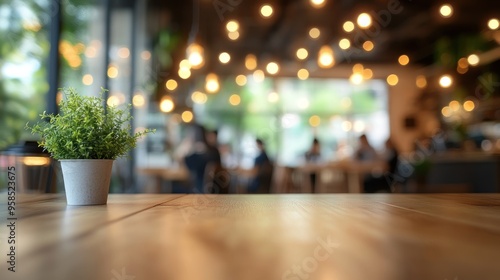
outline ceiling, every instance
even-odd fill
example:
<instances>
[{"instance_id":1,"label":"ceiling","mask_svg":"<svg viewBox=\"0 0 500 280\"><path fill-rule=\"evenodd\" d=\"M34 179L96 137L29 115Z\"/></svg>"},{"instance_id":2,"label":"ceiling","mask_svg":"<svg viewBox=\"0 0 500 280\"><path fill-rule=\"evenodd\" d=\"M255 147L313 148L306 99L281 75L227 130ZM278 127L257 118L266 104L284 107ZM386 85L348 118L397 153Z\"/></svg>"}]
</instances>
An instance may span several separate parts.
<instances>
[{"instance_id":1,"label":"ceiling","mask_svg":"<svg viewBox=\"0 0 500 280\"><path fill-rule=\"evenodd\" d=\"M408 54L413 64L430 65L436 63L436 50L439 46L439 40L447 37L450 41L450 48L458 54L473 50L475 44L484 49L498 46L487 32L487 22L490 17L500 17L500 1L474 0L452 0L448 1L453 7L453 15L449 18L444 18L439 15L439 6L443 3L430 0L384 0L361 1L349 0L327 0L323 8L313 8L308 0L251 1L241 0L200 0L199 5L199 17L197 17L192 1L166 1L154 0L149 3L150 9L160 11L163 16L168 18L168 26L181 35L181 42L186 42L189 33L198 26L195 39L201 43L209 54L217 54L223 51L230 53L233 59L226 69L237 67L236 62L242 61L247 53L257 54L259 61L274 60L284 63L298 63L295 54L298 47L306 47L311 55L316 53L322 45L331 45L334 49L337 64L358 62L373 63L396 63L400 54ZM363 12L371 13L375 23L367 30L357 28L351 33L345 32L342 28L343 23L348 20L356 22L357 15ZM237 20L240 25L240 38L234 42L228 39L225 25L228 20ZM259 8L266 3L274 6L274 14L268 19L261 18ZM206 68L224 71L216 60L217 55L208 55L209 60ZM345 52L338 47L338 42L342 37L351 40L351 47ZM318 27L322 33L318 39L313 39L308 36L309 28ZM375 48L369 52L363 51L361 44L367 40L373 41ZM180 60L184 54L185 45L181 43L173 60ZM468 42L480 37L481 43ZM309 57L314 60L314 56Z\"/></svg>"}]
</instances>

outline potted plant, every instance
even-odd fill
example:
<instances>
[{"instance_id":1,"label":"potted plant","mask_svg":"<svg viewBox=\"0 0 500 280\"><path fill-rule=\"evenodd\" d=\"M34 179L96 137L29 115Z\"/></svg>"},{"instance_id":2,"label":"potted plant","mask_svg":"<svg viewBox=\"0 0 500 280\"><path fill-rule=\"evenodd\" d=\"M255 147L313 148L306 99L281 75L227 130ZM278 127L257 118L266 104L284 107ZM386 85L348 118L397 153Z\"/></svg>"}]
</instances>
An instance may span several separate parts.
<instances>
[{"instance_id":1,"label":"potted plant","mask_svg":"<svg viewBox=\"0 0 500 280\"><path fill-rule=\"evenodd\" d=\"M101 205L107 203L112 166L115 159L126 155L128 151L134 148L138 139L152 130L146 130L133 134L129 134L131 116L129 112L131 104L128 105L128 110L123 110L113 106L105 105L104 94L104 88L98 97L79 95L74 88L67 88L62 90L64 94L59 106L61 114L48 114L44 111L40 116L42 121L30 127L27 123L27 128L31 130L32 134L38 134L42 137L38 144L49 152L53 158L60 161L67 201L67 205Z\"/></svg>"}]
</instances>

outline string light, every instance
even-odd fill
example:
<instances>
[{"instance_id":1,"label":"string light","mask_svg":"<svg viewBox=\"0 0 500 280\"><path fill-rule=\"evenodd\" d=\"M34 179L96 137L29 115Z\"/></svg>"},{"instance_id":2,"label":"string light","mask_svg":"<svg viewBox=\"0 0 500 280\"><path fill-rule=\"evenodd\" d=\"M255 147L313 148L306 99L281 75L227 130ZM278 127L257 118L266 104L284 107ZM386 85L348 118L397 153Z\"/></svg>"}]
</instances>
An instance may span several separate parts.
<instances>
[{"instance_id":1,"label":"string light","mask_svg":"<svg viewBox=\"0 0 500 280\"><path fill-rule=\"evenodd\" d=\"M228 37L229 39L234 41L238 39L240 35L241 34L237 31L233 32L229 32L228 34Z\"/></svg>"},{"instance_id":2,"label":"string light","mask_svg":"<svg viewBox=\"0 0 500 280\"><path fill-rule=\"evenodd\" d=\"M363 71L364 67L362 64L358 63L354 65L352 69L353 73L361 73Z\"/></svg>"},{"instance_id":3,"label":"string light","mask_svg":"<svg viewBox=\"0 0 500 280\"><path fill-rule=\"evenodd\" d=\"M297 73L297 77L301 80L307 80L309 76L309 71L306 69L299 69Z\"/></svg>"},{"instance_id":4,"label":"string light","mask_svg":"<svg viewBox=\"0 0 500 280\"><path fill-rule=\"evenodd\" d=\"M309 118L309 123L312 127L316 127L320 125L321 121L320 117L316 115L314 115Z\"/></svg>"},{"instance_id":5,"label":"string light","mask_svg":"<svg viewBox=\"0 0 500 280\"><path fill-rule=\"evenodd\" d=\"M489 20L487 26L488 24L488 28L492 30L495 30L499 28L500 24L499 20L495 18L493 18Z\"/></svg>"},{"instance_id":6,"label":"string light","mask_svg":"<svg viewBox=\"0 0 500 280\"><path fill-rule=\"evenodd\" d=\"M257 66L257 60L254 54L248 54L245 59L245 67L249 70L254 70Z\"/></svg>"},{"instance_id":7,"label":"string light","mask_svg":"<svg viewBox=\"0 0 500 280\"><path fill-rule=\"evenodd\" d=\"M183 79L187 79L191 76L191 72L189 68L179 68L178 73L179 77Z\"/></svg>"},{"instance_id":8,"label":"string light","mask_svg":"<svg viewBox=\"0 0 500 280\"><path fill-rule=\"evenodd\" d=\"M439 82L440 86L444 88L447 88L451 86L453 82L452 77L448 75L444 75L440 77Z\"/></svg>"},{"instance_id":9,"label":"string light","mask_svg":"<svg viewBox=\"0 0 500 280\"><path fill-rule=\"evenodd\" d=\"M223 52L219 54L219 61L224 64L226 64L230 61L231 57L227 52Z\"/></svg>"},{"instance_id":10,"label":"string light","mask_svg":"<svg viewBox=\"0 0 500 280\"><path fill-rule=\"evenodd\" d=\"M372 22L372 19L370 15L366 13L362 13L358 16L357 21L357 23L360 28L365 29L366 29L371 26Z\"/></svg>"},{"instance_id":11,"label":"string light","mask_svg":"<svg viewBox=\"0 0 500 280\"><path fill-rule=\"evenodd\" d=\"M468 56L467 59L468 64L472 65L470 66L475 66L479 64L480 60L480 59L477 54L472 54Z\"/></svg>"},{"instance_id":12,"label":"string light","mask_svg":"<svg viewBox=\"0 0 500 280\"><path fill-rule=\"evenodd\" d=\"M130 54L130 50L128 48L124 47L123 47L118 50L118 56L121 58L128 58Z\"/></svg>"},{"instance_id":13,"label":"string light","mask_svg":"<svg viewBox=\"0 0 500 280\"><path fill-rule=\"evenodd\" d=\"M211 73L206 76L206 78L205 89L210 93L214 93L218 91L220 88L218 77L216 74L212 73Z\"/></svg>"},{"instance_id":14,"label":"string light","mask_svg":"<svg viewBox=\"0 0 500 280\"><path fill-rule=\"evenodd\" d=\"M474 102L470 100L468 100L464 102L463 107L465 111L469 112L473 110L474 110L475 106Z\"/></svg>"},{"instance_id":15,"label":"string light","mask_svg":"<svg viewBox=\"0 0 500 280\"><path fill-rule=\"evenodd\" d=\"M273 9L271 5L267 4L265 5L263 5L260 10L261 15L266 18L270 17L273 13Z\"/></svg>"},{"instance_id":16,"label":"string light","mask_svg":"<svg viewBox=\"0 0 500 280\"><path fill-rule=\"evenodd\" d=\"M320 35L321 33L319 29L315 27L314 27L309 30L309 36L313 39L317 39Z\"/></svg>"},{"instance_id":17,"label":"string light","mask_svg":"<svg viewBox=\"0 0 500 280\"><path fill-rule=\"evenodd\" d=\"M344 50L349 48L351 44L350 43L349 39L344 38L339 41L339 47Z\"/></svg>"},{"instance_id":18,"label":"string light","mask_svg":"<svg viewBox=\"0 0 500 280\"><path fill-rule=\"evenodd\" d=\"M453 7L449 4L445 4L440 7L439 11L442 17L447 18L451 17L453 13Z\"/></svg>"},{"instance_id":19,"label":"string light","mask_svg":"<svg viewBox=\"0 0 500 280\"><path fill-rule=\"evenodd\" d=\"M311 5L316 8L319 8L323 7L326 3L326 1L324 0L310 0Z\"/></svg>"},{"instance_id":20,"label":"string light","mask_svg":"<svg viewBox=\"0 0 500 280\"><path fill-rule=\"evenodd\" d=\"M451 116L451 112L452 113L450 108L447 106L446 106L442 108L441 112L444 117L448 117Z\"/></svg>"},{"instance_id":21,"label":"string light","mask_svg":"<svg viewBox=\"0 0 500 280\"><path fill-rule=\"evenodd\" d=\"M398 59L399 64L403 66L407 65L409 62L409 57L406 55L401 55Z\"/></svg>"},{"instance_id":22,"label":"string light","mask_svg":"<svg viewBox=\"0 0 500 280\"><path fill-rule=\"evenodd\" d=\"M296 53L297 58L301 60L303 60L307 58L308 56L308 51L304 48L299 48Z\"/></svg>"},{"instance_id":23,"label":"string light","mask_svg":"<svg viewBox=\"0 0 500 280\"><path fill-rule=\"evenodd\" d=\"M118 97L116 96L110 96L107 100L107 105L110 106L115 106L119 105L120 101Z\"/></svg>"},{"instance_id":24,"label":"string light","mask_svg":"<svg viewBox=\"0 0 500 280\"><path fill-rule=\"evenodd\" d=\"M118 75L118 68L115 66L109 66L107 72L108 77L111 78L116 78Z\"/></svg>"},{"instance_id":25,"label":"string light","mask_svg":"<svg viewBox=\"0 0 500 280\"><path fill-rule=\"evenodd\" d=\"M349 81L353 84L358 85L362 83L363 81L363 75L360 73L354 73L350 76Z\"/></svg>"},{"instance_id":26,"label":"string light","mask_svg":"<svg viewBox=\"0 0 500 280\"><path fill-rule=\"evenodd\" d=\"M373 72L372 70L367 68L368 69L363 69L362 73L363 79L368 80L372 78L373 76Z\"/></svg>"},{"instance_id":27,"label":"string light","mask_svg":"<svg viewBox=\"0 0 500 280\"><path fill-rule=\"evenodd\" d=\"M181 60L179 64L179 68L184 68L191 69L191 65L189 61L186 59L182 59L184 60Z\"/></svg>"},{"instance_id":28,"label":"string light","mask_svg":"<svg viewBox=\"0 0 500 280\"><path fill-rule=\"evenodd\" d=\"M145 102L145 100L144 96L140 94L137 94L133 96L132 102L135 107L140 107L144 106Z\"/></svg>"},{"instance_id":29,"label":"string light","mask_svg":"<svg viewBox=\"0 0 500 280\"><path fill-rule=\"evenodd\" d=\"M194 117L193 113L190 111L187 110L185 111L181 114L181 119L186 123L188 123L192 121Z\"/></svg>"},{"instance_id":30,"label":"string light","mask_svg":"<svg viewBox=\"0 0 500 280\"><path fill-rule=\"evenodd\" d=\"M234 32L238 31L239 27L239 25L238 21L234 20L229 21L226 25L226 28L228 32Z\"/></svg>"},{"instance_id":31,"label":"string light","mask_svg":"<svg viewBox=\"0 0 500 280\"><path fill-rule=\"evenodd\" d=\"M236 94L232 94L229 98L229 102L232 106L236 106L240 104L241 100L240 96Z\"/></svg>"},{"instance_id":32,"label":"string light","mask_svg":"<svg viewBox=\"0 0 500 280\"><path fill-rule=\"evenodd\" d=\"M204 59L203 54L204 56L204 50L202 46L198 44L194 43L193 43L188 46L186 53L187 53L188 60L190 64L193 69L197 69L201 68L204 64Z\"/></svg>"},{"instance_id":33,"label":"string light","mask_svg":"<svg viewBox=\"0 0 500 280\"><path fill-rule=\"evenodd\" d=\"M196 91L192 93L191 98L193 102L198 104L202 104L206 103L206 102L208 98L206 94L202 92L198 91Z\"/></svg>"},{"instance_id":34,"label":"string light","mask_svg":"<svg viewBox=\"0 0 500 280\"><path fill-rule=\"evenodd\" d=\"M149 60L151 57L151 52L150 52L146 50L144 51L142 51L141 54L141 58L144 60Z\"/></svg>"},{"instance_id":35,"label":"string light","mask_svg":"<svg viewBox=\"0 0 500 280\"><path fill-rule=\"evenodd\" d=\"M418 77L417 75L416 82L416 86L421 89L426 87L427 85L427 81L425 77L426 76L420 75Z\"/></svg>"},{"instance_id":36,"label":"string light","mask_svg":"<svg viewBox=\"0 0 500 280\"><path fill-rule=\"evenodd\" d=\"M235 79L236 84L240 86L244 86L247 82L247 79L245 75L238 75Z\"/></svg>"},{"instance_id":37,"label":"string light","mask_svg":"<svg viewBox=\"0 0 500 280\"><path fill-rule=\"evenodd\" d=\"M454 100L453 100L451 101L450 101L449 105L448 105L451 110L454 111L458 111L460 108L460 103L458 101Z\"/></svg>"},{"instance_id":38,"label":"string light","mask_svg":"<svg viewBox=\"0 0 500 280\"><path fill-rule=\"evenodd\" d=\"M169 79L166 83L165 85L168 90L172 91L176 89L178 85L177 81L176 81L173 79Z\"/></svg>"},{"instance_id":39,"label":"string light","mask_svg":"<svg viewBox=\"0 0 500 280\"><path fill-rule=\"evenodd\" d=\"M82 83L85 85L92 85L93 83L93 76L90 74L85 74L82 79Z\"/></svg>"},{"instance_id":40,"label":"string light","mask_svg":"<svg viewBox=\"0 0 500 280\"><path fill-rule=\"evenodd\" d=\"M175 106L173 101L170 96L165 96L161 99L160 104L160 110L163 112L167 113L171 112L174 108Z\"/></svg>"},{"instance_id":41,"label":"string light","mask_svg":"<svg viewBox=\"0 0 500 280\"><path fill-rule=\"evenodd\" d=\"M395 74L390 74L387 78L387 82L390 86L394 86L398 84L399 80L398 76Z\"/></svg>"},{"instance_id":42,"label":"string light","mask_svg":"<svg viewBox=\"0 0 500 280\"><path fill-rule=\"evenodd\" d=\"M333 54L333 51L329 46L325 45L326 46L322 46L319 52L318 59L318 65L322 68L330 68L334 65L335 61Z\"/></svg>"},{"instance_id":43,"label":"string light","mask_svg":"<svg viewBox=\"0 0 500 280\"><path fill-rule=\"evenodd\" d=\"M274 75L278 73L279 69L279 65L275 62L271 62L267 64L266 69L266 70L269 74Z\"/></svg>"},{"instance_id":44,"label":"string light","mask_svg":"<svg viewBox=\"0 0 500 280\"><path fill-rule=\"evenodd\" d=\"M350 21L346 21L343 25L343 27L344 31L348 32L348 33L353 31L355 27L354 23Z\"/></svg>"},{"instance_id":45,"label":"string light","mask_svg":"<svg viewBox=\"0 0 500 280\"><path fill-rule=\"evenodd\" d=\"M368 52L373 50L374 46L374 45L372 41L365 41L363 44L363 48L365 51L369 51Z\"/></svg>"}]
</instances>

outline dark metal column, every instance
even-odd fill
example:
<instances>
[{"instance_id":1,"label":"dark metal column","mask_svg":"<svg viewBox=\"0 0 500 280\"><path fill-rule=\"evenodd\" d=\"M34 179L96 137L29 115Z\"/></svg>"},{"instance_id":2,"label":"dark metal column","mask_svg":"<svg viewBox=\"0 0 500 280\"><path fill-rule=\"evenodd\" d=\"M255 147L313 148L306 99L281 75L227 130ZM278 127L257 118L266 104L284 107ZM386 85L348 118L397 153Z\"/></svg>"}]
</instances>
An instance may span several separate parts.
<instances>
[{"instance_id":1,"label":"dark metal column","mask_svg":"<svg viewBox=\"0 0 500 280\"><path fill-rule=\"evenodd\" d=\"M110 61L109 53L111 40L111 12L112 0L105 0L103 1L105 17L104 22L105 22L104 31L104 74L104 82L103 87L109 90L109 78L107 74L108 68ZM109 96L109 91L104 92L104 102L106 102Z\"/></svg>"},{"instance_id":2,"label":"dark metal column","mask_svg":"<svg viewBox=\"0 0 500 280\"><path fill-rule=\"evenodd\" d=\"M57 0L52 0L50 5L52 14L50 25L49 39L50 45L49 55L48 62L48 76L49 90L46 96L47 106L46 104L47 113L58 113L58 109L56 99L59 86L60 59L59 52L59 44L60 38L62 17L61 10L61 1Z\"/></svg>"}]
</instances>

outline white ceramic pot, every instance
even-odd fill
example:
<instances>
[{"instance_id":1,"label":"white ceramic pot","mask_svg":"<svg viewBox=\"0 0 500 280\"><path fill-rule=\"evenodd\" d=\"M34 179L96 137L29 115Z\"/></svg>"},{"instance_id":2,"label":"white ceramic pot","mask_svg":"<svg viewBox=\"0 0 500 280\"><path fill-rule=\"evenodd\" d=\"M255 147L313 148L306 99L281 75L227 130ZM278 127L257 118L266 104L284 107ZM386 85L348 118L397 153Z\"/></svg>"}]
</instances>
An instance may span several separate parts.
<instances>
[{"instance_id":1,"label":"white ceramic pot","mask_svg":"<svg viewBox=\"0 0 500 280\"><path fill-rule=\"evenodd\" d=\"M64 160L60 160L62 172L66 195L68 205L103 205L107 203L112 168L114 160L90 159L68 159Z\"/></svg>"}]
</instances>

